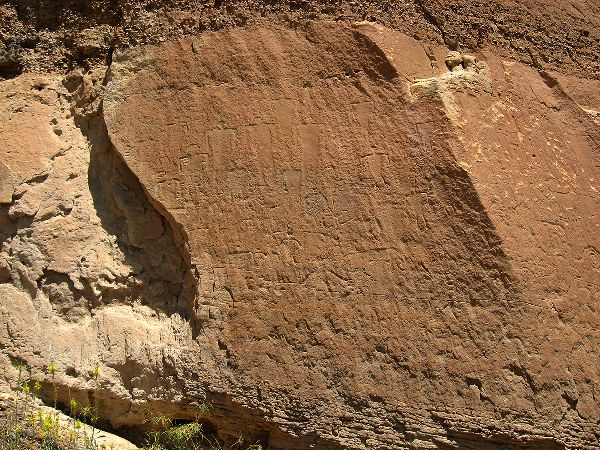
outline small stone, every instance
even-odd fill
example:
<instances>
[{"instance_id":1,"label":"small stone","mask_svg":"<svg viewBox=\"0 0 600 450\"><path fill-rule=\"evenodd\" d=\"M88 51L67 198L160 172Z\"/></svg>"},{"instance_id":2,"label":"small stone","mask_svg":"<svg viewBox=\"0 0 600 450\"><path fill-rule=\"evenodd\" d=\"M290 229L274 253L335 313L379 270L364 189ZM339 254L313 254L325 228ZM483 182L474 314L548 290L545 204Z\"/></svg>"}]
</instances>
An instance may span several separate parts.
<instances>
[{"instance_id":1,"label":"small stone","mask_svg":"<svg viewBox=\"0 0 600 450\"><path fill-rule=\"evenodd\" d=\"M452 51L447 54L445 61L446 65L450 71L454 71L454 68L457 67L462 66L463 60L462 56L459 52L455 51Z\"/></svg>"},{"instance_id":2,"label":"small stone","mask_svg":"<svg viewBox=\"0 0 600 450\"><path fill-rule=\"evenodd\" d=\"M475 68L477 62L477 58L475 56L471 55L462 55L463 65L464 69L470 69Z\"/></svg>"}]
</instances>

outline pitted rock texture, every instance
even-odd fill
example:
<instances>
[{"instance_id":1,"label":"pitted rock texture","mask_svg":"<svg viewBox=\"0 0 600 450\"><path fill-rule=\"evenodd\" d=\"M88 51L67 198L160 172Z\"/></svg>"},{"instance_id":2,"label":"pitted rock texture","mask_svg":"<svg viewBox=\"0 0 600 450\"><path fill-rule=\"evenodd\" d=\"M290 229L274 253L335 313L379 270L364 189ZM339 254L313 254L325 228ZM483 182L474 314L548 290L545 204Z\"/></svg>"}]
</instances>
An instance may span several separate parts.
<instances>
[{"instance_id":1,"label":"pitted rock texture","mask_svg":"<svg viewBox=\"0 0 600 450\"><path fill-rule=\"evenodd\" d=\"M158 376L169 376L162 364L176 357L190 333L177 300L185 294L187 267L175 243L171 228L151 206L137 181L110 148L102 120L86 124L87 137L75 125L69 93L58 76L25 75L0 84L0 128L3 198L0 207L0 340L3 383L15 383L17 373L10 363L25 363L31 367L31 377L42 382L45 400L53 398L47 366L53 361L58 365L59 402L67 406L71 394L83 408L92 398L89 372L101 360L103 373L103 398L110 406L105 417L142 414L128 405L140 394L146 404L151 397L145 386L165 393L171 388L163 382L155 382ZM151 360L162 367L153 372Z\"/></svg>"},{"instance_id":2,"label":"pitted rock texture","mask_svg":"<svg viewBox=\"0 0 600 450\"><path fill-rule=\"evenodd\" d=\"M273 27L215 33L115 55L104 99L104 115L112 144L182 239L187 260L198 275L198 292L193 304L192 333L203 348L218 347L212 356L209 390L231 393L233 401L262 410L285 430L311 435L352 448L529 446L533 448L592 447L599 445L598 360L598 141L596 124L551 75L481 53L482 63L448 73L445 48L424 48L403 34L366 23L347 25L316 21L294 29ZM574 125L560 137L556 130L566 122Z\"/></svg>"}]
</instances>

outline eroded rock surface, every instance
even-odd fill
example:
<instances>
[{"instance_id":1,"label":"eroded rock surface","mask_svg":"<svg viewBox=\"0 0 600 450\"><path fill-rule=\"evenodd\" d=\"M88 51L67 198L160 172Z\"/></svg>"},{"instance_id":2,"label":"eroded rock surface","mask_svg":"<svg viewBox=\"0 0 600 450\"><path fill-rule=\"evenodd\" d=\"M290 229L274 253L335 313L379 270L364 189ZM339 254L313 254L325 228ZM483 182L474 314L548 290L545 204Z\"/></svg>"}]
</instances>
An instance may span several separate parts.
<instances>
[{"instance_id":1,"label":"eroded rock surface","mask_svg":"<svg viewBox=\"0 0 600 450\"><path fill-rule=\"evenodd\" d=\"M86 69L110 61L113 49L172 40L204 32L256 25L288 24L293 27L308 20L333 20L344 23L367 20L392 28L429 44L445 44L453 50L494 48L498 52L529 64L542 64L553 70L557 69L588 78L600 79L600 6L596 0L500 0L486 1L458 0L450 2L445 0L365 0L282 0L274 1L252 0L203 1L191 0L76 0L4 0L0 7L0 78L11 78L23 72L38 71L65 71L77 66Z\"/></svg>"},{"instance_id":2,"label":"eroded rock surface","mask_svg":"<svg viewBox=\"0 0 600 450\"><path fill-rule=\"evenodd\" d=\"M149 204L139 184L118 158L110 152L102 121L88 123L88 140L75 125L68 91L62 86L60 77L24 76L0 84L1 106L0 138L2 142L2 163L11 177L6 189L8 204L0 205L0 307L2 322L0 337L5 381L14 382L17 374L10 363L25 363L32 367L32 377L44 381L46 400L52 396L46 367L53 361L60 367L60 401L66 405L71 394L83 407L91 401L89 371L101 360L104 375L115 382L116 394L103 394L110 407L108 416L130 411L129 400L139 394L148 399L145 385L167 392L169 386L156 382L158 375L151 372L150 360L160 361L160 365L170 357L168 347L181 348L176 342L187 338L189 328L181 318L183 312L177 301L185 292L186 265L175 243L170 227ZM117 395L119 390L128 389L128 394Z\"/></svg>"},{"instance_id":3,"label":"eroded rock surface","mask_svg":"<svg viewBox=\"0 0 600 450\"><path fill-rule=\"evenodd\" d=\"M215 361L214 389L231 392L239 403L271 408L274 420L286 428L305 430L352 447L392 447L423 440L474 445L476 434L488 434L490 443L513 445L530 440L538 446L595 445L598 417L596 362L587 357L599 341L595 331L598 273L593 261L597 245L597 130L587 115L540 74L514 63L503 63L490 54L478 69L447 72L443 57L423 67L419 75L439 87L414 91L414 86L427 83L406 74L407 60L414 66L432 59L415 42L401 47L398 33L363 23L351 27L318 23L294 30L279 28L234 31L179 41L115 57L104 103L105 120L114 147L146 188L151 199L184 237L189 261L199 275L199 290L194 306L193 333L205 348L216 341L223 353ZM558 139L554 130L565 120L577 121L570 135ZM564 259L582 261L571 265L565 288ZM561 306L572 311L572 319L562 318ZM590 334L581 342L581 320Z\"/></svg>"},{"instance_id":4,"label":"eroded rock surface","mask_svg":"<svg viewBox=\"0 0 600 450\"><path fill-rule=\"evenodd\" d=\"M141 426L152 411L183 420L193 418L196 404L208 402L215 406L207 420L225 442L243 436L268 448L594 448L600 447L599 293L600 267L598 172L600 147L598 81L535 69L500 57L493 51L449 54L449 47L421 43L399 32L373 24L315 21L289 26L258 26L213 33L115 53L104 86L77 72L68 77L22 76L2 83L0 138L3 144L0 191L0 308L4 325L0 332L5 381L16 382L10 362L27 361L50 395L44 365L53 358L61 368L59 400L66 403L70 391L83 404L90 401L88 369L101 362L103 421L119 431Z\"/></svg>"}]
</instances>

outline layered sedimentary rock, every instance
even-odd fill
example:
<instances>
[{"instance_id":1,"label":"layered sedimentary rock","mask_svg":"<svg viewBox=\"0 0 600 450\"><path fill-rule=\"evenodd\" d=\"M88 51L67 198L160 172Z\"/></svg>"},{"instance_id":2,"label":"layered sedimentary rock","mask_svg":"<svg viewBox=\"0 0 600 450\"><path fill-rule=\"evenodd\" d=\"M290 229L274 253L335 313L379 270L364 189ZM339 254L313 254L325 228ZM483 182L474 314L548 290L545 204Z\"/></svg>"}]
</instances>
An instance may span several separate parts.
<instances>
[{"instance_id":1,"label":"layered sedimentary rock","mask_svg":"<svg viewBox=\"0 0 600 450\"><path fill-rule=\"evenodd\" d=\"M84 404L89 395L85 372L98 360L101 364L104 420L116 429L142 425L149 412L162 412L180 420L193 417L195 404L207 401L215 407L207 420L225 442L240 435L271 448L596 448L600 445L599 310L600 253L598 177L600 82L537 69L498 56L493 50L448 56L448 47L424 43L375 24L316 21L293 26L261 26L211 33L113 54L97 116L82 109L95 84L83 78L19 77L3 84L3 157L1 195L3 359L27 361L41 378L46 359L56 359L66 373L60 378L62 402L72 390Z\"/></svg>"}]
</instances>

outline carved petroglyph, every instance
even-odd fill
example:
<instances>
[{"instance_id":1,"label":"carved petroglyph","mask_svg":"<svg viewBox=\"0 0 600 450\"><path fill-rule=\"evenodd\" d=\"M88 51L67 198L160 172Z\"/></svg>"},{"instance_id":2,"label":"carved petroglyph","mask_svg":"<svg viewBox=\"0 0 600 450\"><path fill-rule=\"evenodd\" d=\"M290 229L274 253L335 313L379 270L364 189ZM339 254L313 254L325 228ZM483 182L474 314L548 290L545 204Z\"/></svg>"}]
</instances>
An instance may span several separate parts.
<instances>
[{"instance_id":1,"label":"carved petroglyph","mask_svg":"<svg viewBox=\"0 0 600 450\"><path fill-rule=\"evenodd\" d=\"M462 70L445 70L446 48L424 48L413 39L371 24L306 23L302 27L230 30L115 54L101 112L76 128L67 104L58 115L30 97L43 95L26 83L16 97L6 97L8 119L0 123L7 145L20 142L14 136L32 138L26 146L2 147L20 160L3 159L15 177L9 206L1 206L0 292L7 327L0 337L4 355L20 355L41 374L48 342L65 351L65 359L87 369L86 353L99 358L108 377L102 387L107 419L115 426L140 426L150 409L183 420L194 418L192 402L207 401L216 406L210 418L222 437L237 439L241 430L254 441L269 435L270 448L323 448L480 447L567 443L574 448L596 448L598 372L590 359L598 347L594 309L598 271L597 170L591 161L594 123L539 77L516 62L510 67L484 52L490 70L462 56ZM64 397L70 388L85 396L86 377L59 379ZM7 377L16 383L16 374L4 357ZM23 121L15 109L34 106ZM448 104L455 109L454 123L448 120ZM594 102L582 102L586 109L599 110ZM73 336L83 344L72 349ZM51 84L62 93L59 79Z\"/></svg>"},{"instance_id":2,"label":"carved petroglyph","mask_svg":"<svg viewBox=\"0 0 600 450\"><path fill-rule=\"evenodd\" d=\"M335 33L316 29L304 35L286 30L259 31L287 45L264 48L268 58L257 53L229 54L229 48L253 39L252 32L235 31L218 45L228 56L206 51L201 59L186 45L173 44L152 56L157 68L143 68L129 82L131 94L122 91L124 83L109 81L104 113L115 148L136 148L137 158L130 162L126 153L121 153L158 203L185 233L192 267L198 278L198 291L192 306L195 336L207 348L219 347L203 361L216 367L235 367L245 381L230 381L226 371L215 371L214 382L245 397L243 386L260 386L263 397L276 404L288 398L301 398L308 404L339 388L326 384L340 378L340 394L352 389L363 375L347 370L364 351L370 354L371 336L379 336L392 348L388 359L372 362L377 368L364 380L375 395L387 397L389 383L418 386L410 370L399 370L394 361L404 360L407 350L416 361L423 358L420 351L392 344L411 335L417 341L428 318L450 308L456 318L470 315L470 308L504 302L510 295L510 273L489 224L466 177L454 160L448 143L454 141L445 116L412 103L403 77L389 67L395 52L372 51L378 35L365 39L356 29L335 25ZM168 92L156 83L155 72L171 71L173 52L186 61L184 73L172 73L182 89ZM502 331L497 312L483 311L485 326L493 334ZM448 327L431 324L431 331L445 344L452 337ZM329 355L316 368L303 356L315 353ZM276 388L263 385L263 373L273 374L279 380ZM157 131L160 123L167 125L167 139ZM407 389L388 404L397 405ZM480 346L497 345L495 337ZM392 313L394 320L379 319Z\"/></svg>"}]
</instances>

